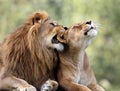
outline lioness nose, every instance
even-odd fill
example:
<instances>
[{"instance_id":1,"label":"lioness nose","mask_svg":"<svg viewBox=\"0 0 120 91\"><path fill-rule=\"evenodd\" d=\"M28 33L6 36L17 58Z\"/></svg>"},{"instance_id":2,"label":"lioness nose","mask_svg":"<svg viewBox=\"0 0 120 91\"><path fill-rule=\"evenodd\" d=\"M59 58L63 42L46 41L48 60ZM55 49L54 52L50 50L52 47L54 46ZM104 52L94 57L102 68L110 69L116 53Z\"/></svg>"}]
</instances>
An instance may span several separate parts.
<instances>
[{"instance_id":1,"label":"lioness nose","mask_svg":"<svg viewBox=\"0 0 120 91\"><path fill-rule=\"evenodd\" d=\"M91 21L87 21L86 24L91 24Z\"/></svg>"}]
</instances>

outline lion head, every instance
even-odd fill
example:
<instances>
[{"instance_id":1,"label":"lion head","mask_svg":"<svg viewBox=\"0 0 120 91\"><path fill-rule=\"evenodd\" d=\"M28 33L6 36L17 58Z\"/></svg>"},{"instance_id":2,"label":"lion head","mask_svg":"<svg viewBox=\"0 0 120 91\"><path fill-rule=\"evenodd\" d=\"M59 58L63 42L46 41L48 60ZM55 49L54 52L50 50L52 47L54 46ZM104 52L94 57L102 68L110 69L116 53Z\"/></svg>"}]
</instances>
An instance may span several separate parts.
<instances>
[{"instance_id":1,"label":"lion head","mask_svg":"<svg viewBox=\"0 0 120 91\"><path fill-rule=\"evenodd\" d=\"M46 46L46 47L55 49L55 48L60 51L64 49L63 45L59 42L57 41L56 37L59 32L63 32L64 30L64 28L63 27L59 25L55 22L51 20L50 19L46 13L44 12L45 13L40 14L42 13L35 13L32 19L33 27L32 25L28 33L28 40L30 40L29 43L29 45L31 49L33 44L33 48L36 44L34 46L33 41L35 42L36 40L36 38L35 39L35 41L33 37L35 37L37 36L35 34L39 35L38 36L38 38L37 42L36 42L37 44L39 39L39 42L41 39L42 45L42 46Z\"/></svg>"}]
</instances>

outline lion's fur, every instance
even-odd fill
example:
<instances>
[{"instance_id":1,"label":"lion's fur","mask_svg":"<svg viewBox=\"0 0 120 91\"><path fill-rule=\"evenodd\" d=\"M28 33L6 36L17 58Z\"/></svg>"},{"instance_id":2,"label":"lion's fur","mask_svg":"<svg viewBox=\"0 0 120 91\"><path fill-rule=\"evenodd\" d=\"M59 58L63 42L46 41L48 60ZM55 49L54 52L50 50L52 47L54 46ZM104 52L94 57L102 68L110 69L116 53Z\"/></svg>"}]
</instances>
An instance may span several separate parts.
<instances>
[{"instance_id":1,"label":"lion's fur","mask_svg":"<svg viewBox=\"0 0 120 91\"><path fill-rule=\"evenodd\" d=\"M12 75L19 78L23 79L34 86L38 88L49 78L54 78L54 70L56 66L57 60L58 59L56 53L56 52L52 47L51 49L51 44L49 49L49 45L46 45L46 40L45 38L53 37L57 32L56 31L61 30L60 28L62 27L58 26L55 26L58 28L54 29L55 28L51 26L50 27L49 22L47 24L46 21L51 21L49 18L48 14L44 12L37 12L28 18L28 20L23 25L16 29L16 31L10 34L1 45L1 60L2 58L1 65L3 61L3 65L1 70L0 71L0 72L3 78L8 75ZM3 72L2 68L3 69L5 70Z\"/></svg>"}]
</instances>

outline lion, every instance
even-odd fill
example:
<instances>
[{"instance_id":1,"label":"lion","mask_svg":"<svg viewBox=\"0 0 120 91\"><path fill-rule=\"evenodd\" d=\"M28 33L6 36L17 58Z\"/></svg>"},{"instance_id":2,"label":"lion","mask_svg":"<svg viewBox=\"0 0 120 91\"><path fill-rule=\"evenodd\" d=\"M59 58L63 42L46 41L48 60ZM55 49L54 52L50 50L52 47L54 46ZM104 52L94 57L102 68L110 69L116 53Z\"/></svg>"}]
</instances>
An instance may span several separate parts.
<instances>
[{"instance_id":1,"label":"lion","mask_svg":"<svg viewBox=\"0 0 120 91\"><path fill-rule=\"evenodd\" d=\"M59 42L56 38L57 34L64 31L64 28L60 25L51 20L46 12L37 12L35 13L29 17L27 21L13 32L14 33L9 34L5 40L2 44L0 48L0 54L1 52L0 59L0 65L2 65L2 67L0 69L0 89L11 90L15 89L19 91L36 91L36 87L38 90L44 82L50 78L50 79L54 79L54 70L56 67L58 60L58 58L57 51L61 51L65 49L64 48L63 44ZM58 85L56 82L52 81L56 86Z\"/></svg>"},{"instance_id":2,"label":"lion","mask_svg":"<svg viewBox=\"0 0 120 91\"><path fill-rule=\"evenodd\" d=\"M60 33L61 34L57 37L59 41L65 43L65 47L66 46L63 52L59 52L60 59L60 63L59 65L57 77L58 79L59 85L65 89L65 91L105 91L102 87L97 84L95 76L93 71L89 63L89 58L88 60L87 53L86 54L85 50L90 44L92 39L96 36L98 31L96 30L96 26L90 21L88 21L81 24L80 23L76 24L69 28L68 29L67 31Z\"/></svg>"}]
</instances>

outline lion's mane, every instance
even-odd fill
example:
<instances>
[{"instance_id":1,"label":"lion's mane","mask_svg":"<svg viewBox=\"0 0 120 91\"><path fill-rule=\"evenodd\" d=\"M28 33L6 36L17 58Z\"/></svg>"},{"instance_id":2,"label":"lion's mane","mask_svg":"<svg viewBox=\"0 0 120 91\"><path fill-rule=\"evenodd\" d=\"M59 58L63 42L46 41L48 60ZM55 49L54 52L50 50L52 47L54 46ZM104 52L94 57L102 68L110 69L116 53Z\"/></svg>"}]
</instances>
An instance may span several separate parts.
<instances>
[{"instance_id":1,"label":"lion's mane","mask_svg":"<svg viewBox=\"0 0 120 91\"><path fill-rule=\"evenodd\" d=\"M9 35L2 44L1 49L2 54L1 59L2 57L2 62L1 62L4 66L5 70L4 71L4 76L7 74L11 74L17 77L25 80L29 83L36 87L38 87L45 81L49 78L53 77L53 70L57 61L57 57L54 49L49 49L42 45L43 39L40 37L42 36L40 31L40 28L44 29L38 21L39 20L41 19L40 23L46 20L47 21L48 19L48 15L44 12L41 13L41 12L34 15L30 16L27 21L27 22L23 24L23 25L16 29L16 31ZM43 27L45 27L44 25Z\"/></svg>"}]
</instances>

